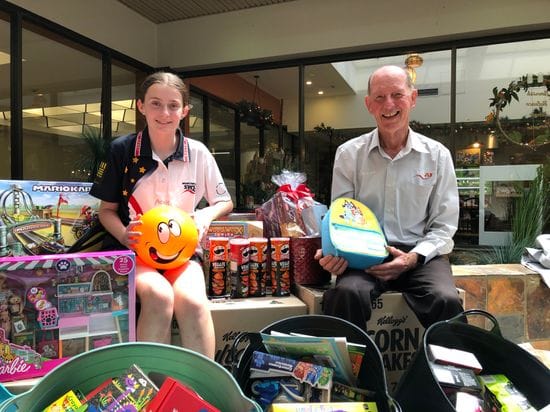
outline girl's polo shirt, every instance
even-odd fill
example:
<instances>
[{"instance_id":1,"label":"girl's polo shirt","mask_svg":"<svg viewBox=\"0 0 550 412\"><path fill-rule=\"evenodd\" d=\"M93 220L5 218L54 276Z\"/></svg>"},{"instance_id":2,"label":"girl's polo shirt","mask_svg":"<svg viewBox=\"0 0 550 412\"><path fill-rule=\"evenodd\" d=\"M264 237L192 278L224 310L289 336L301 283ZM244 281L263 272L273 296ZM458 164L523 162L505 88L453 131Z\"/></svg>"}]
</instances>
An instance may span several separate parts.
<instances>
[{"instance_id":1,"label":"girl's polo shirt","mask_svg":"<svg viewBox=\"0 0 550 412\"><path fill-rule=\"evenodd\" d=\"M173 156L165 163L153 152L152 157L158 164L155 170L139 179L134 186L134 190L129 200L130 218L154 207L164 204L175 206L189 213L193 212L203 197L210 204L214 204L220 201L229 201L230 197L218 167L213 156L201 142L185 138L184 145L184 153L188 153L188 156Z\"/></svg>"},{"instance_id":2,"label":"girl's polo shirt","mask_svg":"<svg viewBox=\"0 0 550 412\"><path fill-rule=\"evenodd\" d=\"M230 197L214 157L203 143L187 138L178 130L179 142L176 152L163 162L152 150L148 133L146 128L143 132L118 138L112 143L108 161L101 164L90 194L102 200L119 204L119 215L125 225L139 213L143 213L153 207L163 204L171 204L191 213L204 196L210 206L220 201L230 201Z\"/></svg>"}]
</instances>

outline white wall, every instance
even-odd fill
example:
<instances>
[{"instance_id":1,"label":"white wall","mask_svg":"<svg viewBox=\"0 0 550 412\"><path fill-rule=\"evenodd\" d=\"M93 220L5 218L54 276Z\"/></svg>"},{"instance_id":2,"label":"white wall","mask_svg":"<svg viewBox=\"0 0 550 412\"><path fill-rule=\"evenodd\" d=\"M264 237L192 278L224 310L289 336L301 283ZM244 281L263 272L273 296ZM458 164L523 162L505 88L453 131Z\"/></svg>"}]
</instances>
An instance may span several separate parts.
<instances>
[{"instance_id":1,"label":"white wall","mask_svg":"<svg viewBox=\"0 0 550 412\"><path fill-rule=\"evenodd\" d=\"M419 0L415 2L408 0L381 1L377 0L302 0L222 14L156 25L114 0L10 0L15 4L152 66L170 66L176 68L191 68L219 66L247 62L360 50L387 45L406 45L429 39L446 39L550 27L548 16L548 0L461 0Z\"/></svg>"},{"instance_id":2,"label":"white wall","mask_svg":"<svg viewBox=\"0 0 550 412\"><path fill-rule=\"evenodd\" d=\"M157 55L158 44L157 37L158 26L116 1L112 0L9 0L14 4L74 31L133 58L139 61L155 67L162 65L158 62Z\"/></svg>"},{"instance_id":3,"label":"white wall","mask_svg":"<svg viewBox=\"0 0 550 412\"><path fill-rule=\"evenodd\" d=\"M470 36L486 33L499 33L541 26L550 27L548 16L548 0L461 0L396 0L390 1L368 0L299 0L291 2L159 25L159 63L177 68L216 66L297 56L323 54L369 48L373 45L417 43L426 39L449 39L465 33Z\"/></svg>"}]
</instances>

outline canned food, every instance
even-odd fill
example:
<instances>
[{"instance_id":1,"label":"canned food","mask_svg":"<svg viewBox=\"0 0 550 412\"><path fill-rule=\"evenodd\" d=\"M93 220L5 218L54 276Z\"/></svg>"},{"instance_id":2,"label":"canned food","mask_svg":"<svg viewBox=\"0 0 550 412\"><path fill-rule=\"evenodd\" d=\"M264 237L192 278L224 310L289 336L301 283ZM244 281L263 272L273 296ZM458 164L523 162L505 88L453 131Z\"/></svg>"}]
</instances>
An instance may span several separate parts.
<instances>
[{"instance_id":1,"label":"canned food","mask_svg":"<svg viewBox=\"0 0 550 412\"><path fill-rule=\"evenodd\" d=\"M266 295L267 260L268 248L268 238L256 237L254 238L249 238L250 245L249 252L249 260L250 258L249 267L250 270L249 275L249 296L256 297Z\"/></svg>"},{"instance_id":2,"label":"canned food","mask_svg":"<svg viewBox=\"0 0 550 412\"><path fill-rule=\"evenodd\" d=\"M232 298L242 298L248 296L249 272L249 251L250 243L248 239L234 238L229 240L229 258L230 280L230 294Z\"/></svg>"},{"instance_id":3,"label":"canned food","mask_svg":"<svg viewBox=\"0 0 550 412\"><path fill-rule=\"evenodd\" d=\"M209 296L222 296L226 295L228 287L227 282L227 278L229 254L229 238L225 237L213 237L209 239L209 267L208 290Z\"/></svg>"},{"instance_id":4,"label":"canned food","mask_svg":"<svg viewBox=\"0 0 550 412\"><path fill-rule=\"evenodd\" d=\"M274 238L270 238L271 260L271 278L272 296L286 296L290 295L290 237L276 237Z\"/></svg>"}]
</instances>

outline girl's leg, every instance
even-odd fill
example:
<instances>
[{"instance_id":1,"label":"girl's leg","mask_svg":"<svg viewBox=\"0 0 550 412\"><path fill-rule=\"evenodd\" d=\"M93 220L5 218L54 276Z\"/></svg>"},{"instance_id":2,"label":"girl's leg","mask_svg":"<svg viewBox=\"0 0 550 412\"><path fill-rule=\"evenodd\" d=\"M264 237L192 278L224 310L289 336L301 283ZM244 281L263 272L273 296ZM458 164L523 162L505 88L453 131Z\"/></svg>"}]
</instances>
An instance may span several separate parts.
<instances>
[{"instance_id":1,"label":"girl's leg","mask_svg":"<svg viewBox=\"0 0 550 412\"><path fill-rule=\"evenodd\" d=\"M137 294L140 300L141 309L137 324L137 340L169 344L171 335L171 326L174 310L174 296L172 285L155 269L149 267L137 261L136 270L136 288Z\"/></svg>"},{"instance_id":2,"label":"girl's leg","mask_svg":"<svg viewBox=\"0 0 550 412\"><path fill-rule=\"evenodd\" d=\"M182 342L182 346L200 353L214 360L215 350L215 336L214 327L210 311L208 305L208 299L206 294L204 277L202 266L194 260L190 260L183 268L183 272L175 281L173 285L175 297L174 311L179 326Z\"/></svg>"}]
</instances>

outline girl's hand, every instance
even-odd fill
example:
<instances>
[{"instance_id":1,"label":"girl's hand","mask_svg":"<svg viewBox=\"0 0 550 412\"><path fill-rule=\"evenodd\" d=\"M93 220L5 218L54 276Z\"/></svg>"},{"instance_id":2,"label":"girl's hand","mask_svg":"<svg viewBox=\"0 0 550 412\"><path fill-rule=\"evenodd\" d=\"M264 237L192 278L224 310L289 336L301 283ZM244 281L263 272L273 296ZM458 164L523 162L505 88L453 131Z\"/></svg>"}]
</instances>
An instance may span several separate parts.
<instances>
[{"instance_id":1,"label":"girl's hand","mask_svg":"<svg viewBox=\"0 0 550 412\"><path fill-rule=\"evenodd\" d=\"M135 220L130 221L130 222L127 226L121 243L129 248L134 249L139 242L142 232L137 230L142 224L141 219L141 215L138 215Z\"/></svg>"},{"instance_id":2,"label":"girl's hand","mask_svg":"<svg viewBox=\"0 0 550 412\"><path fill-rule=\"evenodd\" d=\"M208 213L204 211L205 209L196 210L192 215L194 222L198 232L198 237L199 243L207 232L212 220Z\"/></svg>"}]
</instances>

